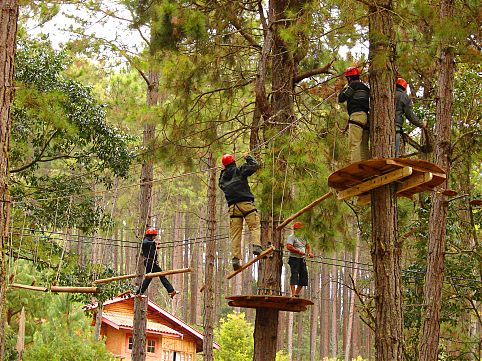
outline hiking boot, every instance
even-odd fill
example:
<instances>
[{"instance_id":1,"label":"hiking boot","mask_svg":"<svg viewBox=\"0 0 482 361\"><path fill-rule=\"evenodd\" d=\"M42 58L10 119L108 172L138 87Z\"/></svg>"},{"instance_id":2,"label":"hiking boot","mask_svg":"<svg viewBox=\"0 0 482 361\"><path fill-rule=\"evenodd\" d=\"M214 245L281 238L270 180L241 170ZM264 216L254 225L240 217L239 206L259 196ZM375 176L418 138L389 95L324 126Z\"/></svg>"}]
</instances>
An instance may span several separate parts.
<instances>
[{"instance_id":1,"label":"hiking boot","mask_svg":"<svg viewBox=\"0 0 482 361\"><path fill-rule=\"evenodd\" d=\"M238 258L233 258L232 261L233 270L236 271L240 268L241 268L240 261Z\"/></svg>"},{"instance_id":2,"label":"hiking boot","mask_svg":"<svg viewBox=\"0 0 482 361\"><path fill-rule=\"evenodd\" d=\"M170 298L174 298L176 295L180 293L179 291L175 290L172 291L168 293L170 297Z\"/></svg>"},{"instance_id":3,"label":"hiking boot","mask_svg":"<svg viewBox=\"0 0 482 361\"><path fill-rule=\"evenodd\" d=\"M253 255L258 256L263 252L263 250L262 246L258 245L253 245L252 250Z\"/></svg>"}]
</instances>

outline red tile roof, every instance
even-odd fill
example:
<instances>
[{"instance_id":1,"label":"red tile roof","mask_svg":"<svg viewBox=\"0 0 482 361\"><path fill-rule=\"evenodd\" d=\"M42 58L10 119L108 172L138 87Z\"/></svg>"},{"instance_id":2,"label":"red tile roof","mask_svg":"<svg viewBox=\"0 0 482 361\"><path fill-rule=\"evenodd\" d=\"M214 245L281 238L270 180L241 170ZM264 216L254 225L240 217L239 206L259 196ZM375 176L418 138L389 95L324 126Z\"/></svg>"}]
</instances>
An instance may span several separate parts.
<instances>
[{"instance_id":1,"label":"red tile roof","mask_svg":"<svg viewBox=\"0 0 482 361\"><path fill-rule=\"evenodd\" d=\"M103 312L102 317L104 322L117 329L121 328L128 329L133 329L133 320L132 316L124 314L119 313L107 312ZM163 324L147 320L146 330L150 333L160 334L173 336L183 338L183 334Z\"/></svg>"}]
</instances>

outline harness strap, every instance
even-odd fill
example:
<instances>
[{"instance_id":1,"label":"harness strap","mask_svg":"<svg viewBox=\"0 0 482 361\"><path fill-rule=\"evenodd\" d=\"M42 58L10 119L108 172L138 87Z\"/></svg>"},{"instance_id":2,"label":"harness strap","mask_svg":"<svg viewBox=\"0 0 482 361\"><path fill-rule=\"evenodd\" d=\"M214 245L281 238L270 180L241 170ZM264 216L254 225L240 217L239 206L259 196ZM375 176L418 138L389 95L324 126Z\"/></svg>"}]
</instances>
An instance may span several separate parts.
<instances>
[{"instance_id":1,"label":"harness strap","mask_svg":"<svg viewBox=\"0 0 482 361\"><path fill-rule=\"evenodd\" d=\"M242 215L238 216L239 215L230 215L230 218L244 218L248 215L254 212L257 212L257 210L258 209L254 208L246 213L241 210L237 204L234 204L234 207L236 207Z\"/></svg>"},{"instance_id":2,"label":"harness strap","mask_svg":"<svg viewBox=\"0 0 482 361\"><path fill-rule=\"evenodd\" d=\"M351 124L353 124L362 128L366 130L370 130L369 129L368 125L360 123L354 120L350 119L349 119L348 123Z\"/></svg>"}]
</instances>

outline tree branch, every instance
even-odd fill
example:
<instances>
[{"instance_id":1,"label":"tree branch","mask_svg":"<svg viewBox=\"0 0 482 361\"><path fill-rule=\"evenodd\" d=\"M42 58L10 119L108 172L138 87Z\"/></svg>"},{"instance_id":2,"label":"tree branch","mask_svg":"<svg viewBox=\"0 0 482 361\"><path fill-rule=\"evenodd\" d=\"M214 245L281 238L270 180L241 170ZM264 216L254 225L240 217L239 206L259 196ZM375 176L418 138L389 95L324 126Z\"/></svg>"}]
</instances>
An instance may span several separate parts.
<instances>
[{"instance_id":1,"label":"tree branch","mask_svg":"<svg viewBox=\"0 0 482 361\"><path fill-rule=\"evenodd\" d=\"M312 69L304 73L295 75L293 79L293 83L298 83L303 80L310 77L320 74L331 74L330 69L332 65L335 60L333 59L331 62L322 67Z\"/></svg>"},{"instance_id":2,"label":"tree branch","mask_svg":"<svg viewBox=\"0 0 482 361\"><path fill-rule=\"evenodd\" d=\"M263 49L262 48L254 38L248 33L244 30L238 20L233 17L230 20L230 22L243 37L247 40L249 44L259 50Z\"/></svg>"},{"instance_id":3,"label":"tree branch","mask_svg":"<svg viewBox=\"0 0 482 361\"><path fill-rule=\"evenodd\" d=\"M16 169L10 170L10 174L20 172L31 167L38 162L39 162L46 149L54 137L58 132L58 130L55 130L48 139L43 146L39 154L36 156L34 160L27 164Z\"/></svg>"}]
</instances>

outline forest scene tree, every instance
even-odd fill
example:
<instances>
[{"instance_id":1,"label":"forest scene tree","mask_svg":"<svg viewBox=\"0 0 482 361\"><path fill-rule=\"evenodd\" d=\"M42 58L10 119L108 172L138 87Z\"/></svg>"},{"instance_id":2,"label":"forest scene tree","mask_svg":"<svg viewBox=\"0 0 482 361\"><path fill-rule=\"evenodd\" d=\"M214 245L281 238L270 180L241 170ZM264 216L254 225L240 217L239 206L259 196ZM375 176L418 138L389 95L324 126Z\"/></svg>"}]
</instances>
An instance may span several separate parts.
<instances>
[{"instance_id":1,"label":"forest scene tree","mask_svg":"<svg viewBox=\"0 0 482 361\"><path fill-rule=\"evenodd\" d=\"M394 1L390 0L144 1L26 1L0 0L0 234L0 360L114 360L100 326L83 307L94 302L102 303L128 291L134 297L132 360L151 359L146 350L147 300L152 301L203 335L203 350L194 355L197 360L313 361L323 360L482 360L482 246L480 242L482 216L482 103L482 50L480 4L478 0ZM344 198L328 184L328 176L338 171L353 182L350 191L376 179L389 179L389 171L372 169L368 160L359 167L373 176L357 178L349 171L351 163L347 107L337 99L347 85L345 70L354 66L370 90L368 121L371 159L408 160L414 173L424 161L442 169L444 181L407 197L397 195L409 180L389 180L353 198ZM233 271L229 206L218 184L223 154L232 154L238 167L245 163L244 154L251 154L259 165L248 179L260 219L262 248L274 247L276 251L228 280ZM141 244L149 228L157 230L157 259L162 270L191 268L189 272L166 276L178 293L170 296L155 278L143 296L134 296L146 273ZM303 224L302 237L309 242L315 257L305 257L309 281L298 299L291 293L288 242L295 220ZM424 129L405 121L399 157L395 158L397 77L407 80L415 115L428 126ZM257 308L233 307L226 296L278 297L285 305L307 300L313 302L304 312L287 312L264 305ZM245 223L241 238L241 266L253 259L249 229ZM57 293L49 290L53 287L96 287L97 293ZM96 285L95 280L134 274L130 279ZM299 211L299 215L281 228L282 221ZM173 361L172 353L158 359Z\"/></svg>"}]
</instances>

